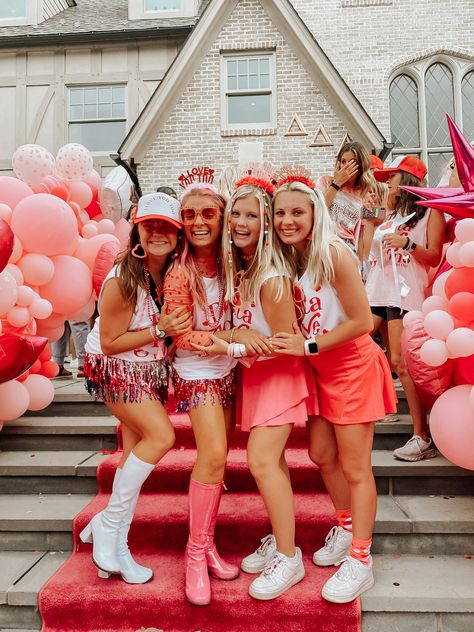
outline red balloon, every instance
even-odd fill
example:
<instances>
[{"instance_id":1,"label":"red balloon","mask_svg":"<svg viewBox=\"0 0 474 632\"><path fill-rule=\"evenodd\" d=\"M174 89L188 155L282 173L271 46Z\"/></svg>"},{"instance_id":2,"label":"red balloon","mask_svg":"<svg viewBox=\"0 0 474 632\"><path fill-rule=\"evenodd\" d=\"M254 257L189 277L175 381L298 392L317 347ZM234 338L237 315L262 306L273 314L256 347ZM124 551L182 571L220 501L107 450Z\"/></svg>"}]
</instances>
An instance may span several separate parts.
<instances>
[{"instance_id":1,"label":"red balloon","mask_svg":"<svg viewBox=\"0 0 474 632\"><path fill-rule=\"evenodd\" d=\"M59 371L59 367L57 363L53 361L47 361L42 364L42 367L40 373L42 375L49 378L52 378L57 376Z\"/></svg>"},{"instance_id":2,"label":"red balloon","mask_svg":"<svg viewBox=\"0 0 474 632\"><path fill-rule=\"evenodd\" d=\"M20 383L25 381L30 374L30 372L28 369L27 371L15 379Z\"/></svg>"},{"instance_id":3,"label":"red balloon","mask_svg":"<svg viewBox=\"0 0 474 632\"><path fill-rule=\"evenodd\" d=\"M468 323L474 319L474 294L470 292L463 292L459 292L453 295L449 302L449 312L454 318L464 323Z\"/></svg>"},{"instance_id":4,"label":"red balloon","mask_svg":"<svg viewBox=\"0 0 474 632\"><path fill-rule=\"evenodd\" d=\"M10 257L13 251L14 245L14 234L10 227L6 221L0 218L0 271L1 273L7 264Z\"/></svg>"},{"instance_id":5,"label":"red balloon","mask_svg":"<svg viewBox=\"0 0 474 632\"><path fill-rule=\"evenodd\" d=\"M93 288L95 291L98 298L103 282L113 266L117 256L122 249L121 245L115 241L110 241L103 244L100 248L95 259L93 270Z\"/></svg>"},{"instance_id":6,"label":"red balloon","mask_svg":"<svg viewBox=\"0 0 474 632\"><path fill-rule=\"evenodd\" d=\"M52 354L50 347L47 346L41 353L38 359L43 363L48 361L51 360Z\"/></svg>"},{"instance_id":7,"label":"red balloon","mask_svg":"<svg viewBox=\"0 0 474 632\"><path fill-rule=\"evenodd\" d=\"M461 267L453 270L446 281L445 288L445 293L448 299L449 299L459 292L469 292L474 293L474 276L473 269L468 267Z\"/></svg>"},{"instance_id":8,"label":"red balloon","mask_svg":"<svg viewBox=\"0 0 474 632\"><path fill-rule=\"evenodd\" d=\"M29 369L36 362L38 357L45 347L48 341L45 337L21 336L13 334L2 334L0 337L0 384L15 379Z\"/></svg>"},{"instance_id":9,"label":"red balloon","mask_svg":"<svg viewBox=\"0 0 474 632\"><path fill-rule=\"evenodd\" d=\"M470 355L472 356L458 358L456 362L457 366L456 377L460 379L459 384L470 384L474 385L474 355Z\"/></svg>"},{"instance_id":10,"label":"red balloon","mask_svg":"<svg viewBox=\"0 0 474 632\"><path fill-rule=\"evenodd\" d=\"M42 365L41 361L37 359L30 368L29 370L30 374L37 374L41 371Z\"/></svg>"},{"instance_id":11,"label":"red balloon","mask_svg":"<svg viewBox=\"0 0 474 632\"><path fill-rule=\"evenodd\" d=\"M101 208L97 201L98 200L94 200L84 209L92 220L96 215L101 214Z\"/></svg>"}]
</instances>

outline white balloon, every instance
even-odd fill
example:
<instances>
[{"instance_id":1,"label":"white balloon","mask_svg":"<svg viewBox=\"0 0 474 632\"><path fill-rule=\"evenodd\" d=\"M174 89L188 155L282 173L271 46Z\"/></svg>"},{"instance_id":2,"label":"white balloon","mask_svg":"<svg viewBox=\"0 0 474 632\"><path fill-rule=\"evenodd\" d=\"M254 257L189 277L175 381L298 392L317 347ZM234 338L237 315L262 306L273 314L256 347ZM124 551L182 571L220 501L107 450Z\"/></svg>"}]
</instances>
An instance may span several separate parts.
<instances>
[{"instance_id":1,"label":"white balloon","mask_svg":"<svg viewBox=\"0 0 474 632\"><path fill-rule=\"evenodd\" d=\"M15 175L30 186L37 186L45 176L54 175L56 165L54 156L46 149L40 145L32 144L27 144L19 147L14 153L12 157L12 164Z\"/></svg>"},{"instance_id":2,"label":"white balloon","mask_svg":"<svg viewBox=\"0 0 474 632\"><path fill-rule=\"evenodd\" d=\"M93 159L91 154L87 148L80 144L76 143L69 143L60 148L56 157L57 173L62 177L68 180L82 180L90 175L93 169Z\"/></svg>"}]
</instances>

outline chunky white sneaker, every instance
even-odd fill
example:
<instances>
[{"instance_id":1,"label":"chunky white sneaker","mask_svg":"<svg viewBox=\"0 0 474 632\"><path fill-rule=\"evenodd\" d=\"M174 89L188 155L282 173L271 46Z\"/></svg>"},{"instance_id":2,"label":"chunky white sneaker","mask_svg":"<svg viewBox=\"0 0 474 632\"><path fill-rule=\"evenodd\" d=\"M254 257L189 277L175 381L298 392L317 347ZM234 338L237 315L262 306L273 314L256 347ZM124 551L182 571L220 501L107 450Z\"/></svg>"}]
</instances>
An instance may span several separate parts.
<instances>
[{"instance_id":1,"label":"chunky white sneaker","mask_svg":"<svg viewBox=\"0 0 474 632\"><path fill-rule=\"evenodd\" d=\"M419 435L415 435L409 439L405 445L400 448L394 450L393 455L397 459L405 461L413 462L422 460L426 458L433 458L437 456L437 451L433 448L431 438L425 441Z\"/></svg>"},{"instance_id":2,"label":"chunky white sneaker","mask_svg":"<svg viewBox=\"0 0 474 632\"><path fill-rule=\"evenodd\" d=\"M372 565L372 557L369 558L369 564L365 565L355 558L348 556L340 567L336 572L324 585L322 591L323 598L334 603L346 603L351 601L370 588L374 585L374 581Z\"/></svg>"},{"instance_id":3,"label":"chunky white sneaker","mask_svg":"<svg viewBox=\"0 0 474 632\"><path fill-rule=\"evenodd\" d=\"M241 567L244 572L253 574L262 572L265 568L267 564L273 557L276 551L276 544L275 537L271 534L261 539L261 543L257 550L243 559L241 563Z\"/></svg>"},{"instance_id":4,"label":"chunky white sneaker","mask_svg":"<svg viewBox=\"0 0 474 632\"><path fill-rule=\"evenodd\" d=\"M259 577L258 577L249 585L249 594L256 599L263 600L271 600L281 595L294 585L303 579L305 575L305 570L302 559L302 554L300 549L296 546L296 553L294 557L290 558L276 551L273 557Z\"/></svg>"},{"instance_id":5,"label":"chunky white sneaker","mask_svg":"<svg viewBox=\"0 0 474 632\"><path fill-rule=\"evenodd\" d=\"M339 526L333 526L326 537L324 546L313 554L313 561L315 565L322 566L339 565L349 554L352 541L352 533Z\"/></svg>"}]
</instances>

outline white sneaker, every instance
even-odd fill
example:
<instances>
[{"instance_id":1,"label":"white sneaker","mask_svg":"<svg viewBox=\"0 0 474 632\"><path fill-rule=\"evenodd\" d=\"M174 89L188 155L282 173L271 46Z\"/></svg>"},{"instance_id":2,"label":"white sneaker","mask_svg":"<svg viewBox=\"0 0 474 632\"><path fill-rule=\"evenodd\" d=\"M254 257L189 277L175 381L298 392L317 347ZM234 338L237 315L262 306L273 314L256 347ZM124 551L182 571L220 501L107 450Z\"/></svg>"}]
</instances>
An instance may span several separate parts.
<instances>
[{"instance_id":1,"label":"white sneaker","mask_svg":"<svg viewBox=\"0 0 474 632\"><path fill-rule=\"evenodd\" d=\"M271 534L261 539L261 544L256 551L244 558L241 563L241 568L244 572L253 574L262 572L268 563L273 557L276 551L276 544L275 537Z\"/></svg>"},{"instance_id":2,"label":"white sneaker","mask_svg":"<svg viewBox=\"0 0 474 632\"><path fill-rule=\"evenodd\" d=\"M369 564L365 565L355 558L348 556L340 567L336 572L324 585L322 591L323 598L334 603L346 603L351 601L370 588L374 585L374 581L372 565L372 557L369 558Z\"/></svg>"},{"instance_id":3,"label":"white sneaker","mask_svg":"<svg viewBox=\"0 0 474 632\"><path fill-rule=\"evenodd\" d=\"M399 422L400 420L400 416L399 418L398 414L387 414L381 421L385 423L392 423Z\"/></svg>"},{"instance_id":4,"label":"white sneaker","mask_svg":"<svg viewBox=\"0 0 474 632\"><path fill-rule=\"evenodd\" d=\"M313 554L313 561L315 565L322 566L339 565L349 554L352 541L352 533L339 526L334 526L329 532L326 537L324 546Z\"/></svg>"},{"instance_id":5,"label":"white sneaker","mask_svg":"<svg viewBox=\"0 0 474 632\"><path fill-rule=\"evenodd\" d=\"M294 558L290 558L276 551L273 557L259 577L258 577L249 585L249 594L256 599L263 600L271 600L281 595L294 585L303 579L305 575L305 570L302 559L302 552L297 546Z\"/></svg>"},{"instance_id":6,"label":"white sneaker","mask_svg":"<svg viewBox=\"0 0 474 632\"><path fill-rule=\"evenodd\" d=\"M433 458L437 456L437 451L433 448L431 438L425 441L419 435L415 435L409 439L405 445L400 448L394 450L393 455L397 459L405 461L414 462L422 460L426 458Z\"/></svg>"}]
</instances>

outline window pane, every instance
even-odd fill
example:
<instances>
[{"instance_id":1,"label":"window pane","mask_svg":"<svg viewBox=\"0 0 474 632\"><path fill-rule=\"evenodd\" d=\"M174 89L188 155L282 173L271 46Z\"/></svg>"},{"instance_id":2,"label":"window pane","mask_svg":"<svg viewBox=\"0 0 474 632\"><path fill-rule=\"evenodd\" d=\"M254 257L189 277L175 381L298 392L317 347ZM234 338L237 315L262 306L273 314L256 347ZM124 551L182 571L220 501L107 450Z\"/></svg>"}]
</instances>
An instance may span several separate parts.
<instances>
[{"instance_id":1,"label":"window pane","mask_svg":"<svg viewBox=\"0 0 474 632\"><path fill-rule=\"evenodd\" d=\"M235 76L229 76L228 79L228 90L236 90L237 88L237 77Z\"/></svg>"},{"instance_id":2,"label":"window pane","mask_svg":"<svg viewBox=\"0 0 474 632\"><path fill-rule=\"evenodd\" d=\"M6 19L15 18L22 18L26 17L26 0L0 0L0 18L8 18Z\"/></svg>"},{"instance_id":3,"label":"window pane","mask_svg":"<svg viewBox=\"0 0 474 632\"><path fill-rule=\"evenodd\" d=\"M124 138L126 133L126 125L125 121L116 122L111 121L109 122L85 123L74 123L69 125L69 142L74 142L82 144L87 147L90 151L103 151L107 152L116 151Z\"/></svg>"},{"instance_id":4,"label":"window pane","mask_svg":"<svg viewBox=\"0 0 474 632\"><path fill-rule=\"evenodd\" d=\"M249 60L249 73L255 75L259 73L259 60L255 58Z\"/></svg>"},{"instance_id":5,"label":"window pane","mask_svg":"<svg viewBox=\"0 0 474 632\"><path fill-rule=\"evenodd\" d=\"M83 106L81 105L70 105L70 119L72 120L76 119L80 120L84 118Z\"/></svg>"},{"instance_id":6,"label":"window pane","mask_svg":"<svg viewBox=\"0 0 474 632\"><path fill-rule=\"evenodd\" d=\"M111 118L112 116L112 108L110 103L106 104L99 104L98 109L98 118L100 119Z\"/></svg>"},{"instance_id":7,"label":"window pane","mask_svg":"<svg viewBox=\"0 0 474 632\"><path fill-rule=\"evenodd\" d=\"M182 4L182 0L145 0L144 6L146 12L151 11L176 11L181 9Z\"/></svg>"},{"instance_id":8,"label":"window pane","mask_svg":"<svg viewBox=\"0 0 474 632\"><path fill-rule=\"evenodd\" d=\"M418 93L417 86L414 80L406 75L398 75L392 82L390 86L390 117L392 141L396 147L418 147L420 144L419 127L418 104Z\"/></svg>"},{"instance_id":9,"label":"window pane","mask_svg":"<svg viewBox=\"0 0 474 632\"><path fill-rule=\"evenodd\" d=\"M238 89L243 90L247 90L249 87L249 77L246 75L239 75L238 80Z\"/></svg>"},{"instance_id":10,"label":"window pane","mask_svg":"<svg viewBox=\"0 0 474 632\"><path fill-rule=\"evenodd\" d=\"M119 87L113 87L112 90L112 96L113 102L125 102L125 87L121 86L117 86Z\"/></svg>"},{"instance_id":11,"label":"window pane","mask_svg":"<svg viewBox=\"0 0 474 632\"><path fill-rule=\"evenodd\" d=\"M259 76L257 75L250 75L249 78L249 88L252 89L259 89Z\"/></svg>"},{"instance_id":12,"label":"window pane","mask_svg":"<svg viewBox=\"0 0 474 632\"><path fill-rule=\"evenodd\" d=\"M238 74L241 75L247 75L248 73L248 60L239 60L238 63Z\"/></svg>"},{"instance_id":13,"label":"window pane","mask_svg":"<svg viewBox=\"0 0 474 632\"><path fill-rule=\"evenodd\" d=\"M97 92L97 88L87 88L85 89L84 90L84 103L87 104L96 104L97 102L98 97Z\"/></svg>"},{"instance_id":14,"label":"window pane","mask_svg":"<svg viewBox=\"0 0 474 632\"><path fill-rule=\"evenodd\" d=\"M270 87L270 76L268 75L263 74L261 75L260 76L260 88L263 89L269 89Z\"/></svg>"},{"instance_id":15,"label":"window pane","mask_svg":"<svg viewBox=\"0 0 474 632\"><path fill-rule=\"evenodd\" d=\"M429 154L428 159L428 178L430 186L437 186L446 167L449 163L452 158L452 153L445 152L447 153L433 153Z\"/></svg>"},{"instance_id":16,"label":"window pane","mask_svg":"<svg viewBox=\"0 0 474 632\"><path fill-rule=\"evenodd\" d=\"M98 102L101 103L110 103L111 101L111 90L110 86L105 88L99 88L98 91Z\"/></svg>"},{"instance_id":17,"label":"window pane","mask_svg":"<svg viewBox=\"0 0 474 632\"><path fill-rule=\"evenodd\" d=\"M97 105L85 105L84 108L84 118L87 119L97 119L98 117L97 109Z\"/></svg>"},{"instance_id":18,"label":"window pane","mask_svg":"<svg viewBox=\"0 0 474 632\"><path fill-rule=\"evenodd\" d=\"M237 61L229 61L231 60L227 61L227 72L228 76L236 75L237 73Z\"/></svg>"},{"instance_id":19,"label":"window pane","mask_svg":"<svg viewBox=\"0 0 474 632\"><path fill-rule=\"evenodd\" d=\"M270 63L268 58L264 58L259 60L260 73L263 74L269 74L270 70Z\"/></svg>"},{"instance_id":20,"label":"window pane","mask_svg":"<svg viewBox=\"0 0 474 632\"><path fill-rule=\"evenodd\" d=\"M71 89L70 92L70 103L71 105L75 105L82 104L84 101L84 92L82 88L80 89Z\"/></svg>"},{"instance_id":21,"label":"window pane","mask_svg":"<svg viewBox=\"0 0 474 632\"><path fill-rule=\"evenodd\" d=\"M125 104L123 103L115 103L113 104L112 105L112 116L113 118L117 118L121 117L125 118Z\"/></svg>"},{"instance_id":22,"label":"window pane","mask_svg":"<svg viewBox=\"0 0 474 632\"><path fill-rule=\"evenodd\" d=\"M427 135L428 147L437 147L448 146L451 144L445 114L447 112L453 116L454 107L453 102L453 81L452 74L448 67L443 64L437 63L429 67L425 77L426 109Z\"/></svg>"},{"instance_id":23,"label":"window pane","mask_svg":"<svg viewBox=\"0 0 474 632\"><path fill-rule=\"evenodd\" d=\"M471 142L474 140L474 71L470 71L462 80L462 97L463 119L463 132L467 139Z\"/></svg>"},{"instance_id":24,"label":"window pane","mask_svg":"<svg viewBox=\"0 0 474 632\"><path fill-rule=\"evenodd\" d=\"M228 123L231 125L240 124L244 125L261 124L271 124L271 95L254 95L252 96L232 96L228 97Z\"/></svg>"}]
</instances>

